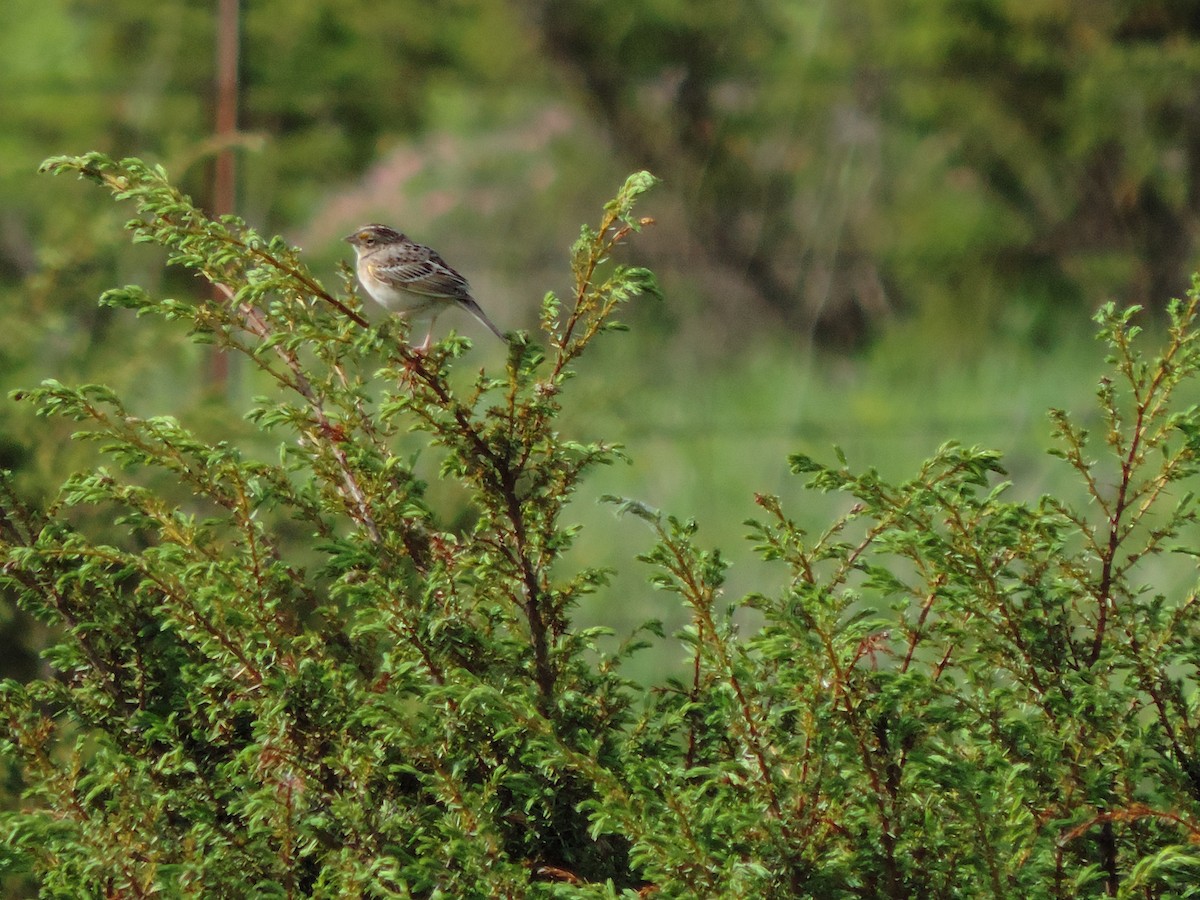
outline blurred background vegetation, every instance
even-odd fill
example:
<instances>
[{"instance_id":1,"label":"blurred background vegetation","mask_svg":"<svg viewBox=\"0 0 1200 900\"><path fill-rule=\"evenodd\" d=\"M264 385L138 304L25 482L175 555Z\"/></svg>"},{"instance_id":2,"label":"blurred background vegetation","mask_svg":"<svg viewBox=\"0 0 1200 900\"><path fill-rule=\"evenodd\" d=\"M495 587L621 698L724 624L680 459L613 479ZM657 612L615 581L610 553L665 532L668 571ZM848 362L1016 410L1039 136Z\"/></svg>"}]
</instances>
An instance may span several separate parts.
<instances>
[{"instance_id":1,"label":"blurred background vegetation","mask_svg":"<svg viewBox=\"0 0 1200 900\"><path fill-rule=\"evenodd\" d=\"M702 523L701 538L733 556L731 592L760 589L740 537L756 490L799 496L784 457L795 450L828 459L837 443L855 465L902 478L947 438L1002 449L1024 495L1051 488L1057 472L1045 455L1048 405L1085 409L1103 363L1090 339L1090 311L1108 298L1158 309L1183 291L1195 266L1200 190L1200 17L1192 0L721 0L392 0L257 0L239 10L237 130L219 135L216 123L218 0L5 0L0 16L0 387L5 391L49 377L110 384L141 412L174 414L209 434L254 439L238 413L261 387L232 361L228 370L168 326L95 305L102 290L129 282L182 298L205 288L163 268L161 255L129 244L120 227L127 214L99 190L35 173L45 156L94 150L157 161L197 201L218 209L213 172L223 152L235 162L235 211L265 233L281 232L304 249L330 287L348 250L338 239L363 221L385 221L436 247L468 276L489 314L505 328L533 328L542 294L568 286L567 247L629 171L647 167L665 181L644 207L658 221L628 252L660 275L666 301L631 311L632 328L585 365L562 428L626 444L634 464L603 473L575 508L587 529L576 552L580 563L621 566L621 575L583 616L619 628L663 612L629 561L650 535L590 501L604 493L627 494ZM18 471L23 491L43 503L66 474L89 458L60 428L6 399L0 402L0 465ZM0 675L34 671L37 629L7 609L0 638ZM463 316L448 325L480 340L463 367L500 364L502 350ZM800 514L818 529L834 501L804 498ZM437 487L451 520L458 500L451 485Z\"/></svg>"}]
</instances>

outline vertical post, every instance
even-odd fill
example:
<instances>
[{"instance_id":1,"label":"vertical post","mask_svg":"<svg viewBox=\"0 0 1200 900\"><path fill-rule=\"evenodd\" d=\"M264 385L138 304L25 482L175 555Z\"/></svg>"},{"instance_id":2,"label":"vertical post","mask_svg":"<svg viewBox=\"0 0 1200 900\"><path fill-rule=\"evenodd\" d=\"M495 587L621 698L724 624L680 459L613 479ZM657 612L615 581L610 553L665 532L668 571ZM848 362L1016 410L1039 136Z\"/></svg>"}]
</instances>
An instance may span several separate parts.
<instances>
[{"instance_id":1,"label":"vertical post","mask_svg":"<svg viewBox=\"0 0 1200 900\"><path fill-rule=\"evenodd\" d=\"M238 79L239 57L239 0L218 0L215 48L215 79L216 83L215 132L218 148L214 169L212 199L212 214L216 216L234 213L236 205L235 162L233 143L237 128ZM227 354L214 347L209 362L209 385L214 392L223 391L228 381L229 363Z\"/></svg>"}]
</instances>

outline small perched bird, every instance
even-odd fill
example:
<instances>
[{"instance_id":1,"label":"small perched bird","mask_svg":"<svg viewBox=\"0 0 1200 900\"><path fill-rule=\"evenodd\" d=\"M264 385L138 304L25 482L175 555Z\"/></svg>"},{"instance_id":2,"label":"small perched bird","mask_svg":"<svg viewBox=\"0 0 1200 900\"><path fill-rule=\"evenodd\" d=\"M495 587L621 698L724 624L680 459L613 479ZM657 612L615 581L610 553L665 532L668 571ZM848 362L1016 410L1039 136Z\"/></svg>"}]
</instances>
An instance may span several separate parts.
<instances>
[{"instance_id":1,"label":"small perched bird","mask_svg":"<svg viewBox=\"0 0 1200 900\"><path fill-rule=\"evenodd\" d=\"M449 307L458 306L469 311L501 340L506 340L501 331L487 316L470 293L467 280L441 258L433 249L415 242L396 230L382 224L371 224L360 227L344 239L354 247L357 255L357 276L366 292L384 308L414 320L429 319L429 330L418 351L424 352L430 346L435 319Z\"/></svg>"}]
</instances>

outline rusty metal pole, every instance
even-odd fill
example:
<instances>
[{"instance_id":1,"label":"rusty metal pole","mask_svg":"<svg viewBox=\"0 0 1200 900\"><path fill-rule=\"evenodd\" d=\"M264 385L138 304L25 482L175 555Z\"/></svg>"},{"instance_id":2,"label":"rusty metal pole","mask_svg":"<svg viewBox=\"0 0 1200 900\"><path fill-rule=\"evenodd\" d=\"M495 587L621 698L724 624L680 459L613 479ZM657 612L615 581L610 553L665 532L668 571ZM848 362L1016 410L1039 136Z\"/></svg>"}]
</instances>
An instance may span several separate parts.
<instances>
[{"instance_id":1,"label":"rusty metal pole","mask_svg":"<svg viewBox=\"0 0 1200 900\"><path fill-rule=\"evenodd\" d=\"M218 0L215 48L215 71L216 87L215 132L218 148L215 161L212 200L212 214L218 216L233 213L236 207L235 158L233 144L237 129L239 46L239 0ZM222 392L227 386L229 375L229 359L224 351L214 347L209 363L209 386L215 392ZM225 299L217 294L213 295L218 299Z\"/></svg>"}]
</instances>

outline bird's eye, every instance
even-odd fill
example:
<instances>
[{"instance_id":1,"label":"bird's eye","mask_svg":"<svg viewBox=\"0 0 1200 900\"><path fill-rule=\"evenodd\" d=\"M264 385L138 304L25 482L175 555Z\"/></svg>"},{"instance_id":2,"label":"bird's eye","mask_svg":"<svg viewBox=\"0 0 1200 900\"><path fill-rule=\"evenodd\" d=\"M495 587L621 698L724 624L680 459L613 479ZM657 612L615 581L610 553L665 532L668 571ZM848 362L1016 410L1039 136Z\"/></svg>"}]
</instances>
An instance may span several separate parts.
<instances>
[{"instance_id":1,"label":"bird's eye","mask_svg":"<svg viewBox=\"0 0 1200 900\"><path fill-rule=\"evenodd\" d=\"M362 232L359 236L360 241L365 244L369 246L374 244L375 240L374 236L367 232Z\"/></svg>"}]
</instances>

